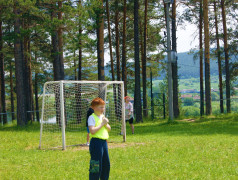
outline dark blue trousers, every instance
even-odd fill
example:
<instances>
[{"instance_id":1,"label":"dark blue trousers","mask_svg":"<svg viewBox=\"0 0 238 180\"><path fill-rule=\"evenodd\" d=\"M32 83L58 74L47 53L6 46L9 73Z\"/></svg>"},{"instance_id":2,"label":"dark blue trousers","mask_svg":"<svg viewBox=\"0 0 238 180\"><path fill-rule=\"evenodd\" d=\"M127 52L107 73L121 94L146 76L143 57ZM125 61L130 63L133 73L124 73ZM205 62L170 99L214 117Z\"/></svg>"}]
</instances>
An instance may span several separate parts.
<instances>
[{"instance_id":1,"label":"dark blue trousers","mask_svg":"<svg viewBox=\"0 0 238 180\"><path fill-rule=\"evenodd\" d=\"M90 163L89 176L89 180L100 180L98 179L104 180L108 180L109 178L110 166L110 162L109 158L107 141L105 140L100 139L96 138L92 138L90 142L90 147L89 147L91 158Z\"/></svg>"}]
</instances>

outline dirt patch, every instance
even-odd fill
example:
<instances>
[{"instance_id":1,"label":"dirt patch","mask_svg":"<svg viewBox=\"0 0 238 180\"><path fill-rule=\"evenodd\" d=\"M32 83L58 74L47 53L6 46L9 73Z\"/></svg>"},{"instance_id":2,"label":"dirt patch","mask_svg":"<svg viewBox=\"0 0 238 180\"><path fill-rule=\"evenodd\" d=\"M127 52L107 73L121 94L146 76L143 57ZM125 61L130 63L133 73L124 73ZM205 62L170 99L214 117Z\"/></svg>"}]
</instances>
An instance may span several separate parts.
<instances>
[{"instance_id":1,"label":"dirt patch","mask_svg":"<svg viewBox=\"0 0 238 180\"><path fill-rule=\"evenodd\" d=\"M109 142L108 145L109 149L120 148L124 148L132 146L143 145L145 145L145 143L121 143Z\"/></svg>"},{"instance_id":2,"label":"dirt patch","mask_svg":"<svg viewBox=\"0 0 238 180\"><path fill-rule=\"evenodd\" d=\"M182 119L184 120L180 120L178 121L191 122L195 122L195 119Z\"/></svg>"},{"instance_id":3,"label":"dirt patch","mask_svg":"<svg viewBox=\"0 0 238 180\"><path fill-rule=\"evenodd\" d=\"M119 142L121 143L117 142L108 142L108 147L109 149L122 148L130 147L132 146L145 145L145 143L123 143ZM80 145L75 145L72 150L75 151L85 150L89 150L89 146L84 145L84 144Z\"/></svg>"},{"instance_id":4,"label":"dirt patch","mask_svg":"<svg viewBox=\"0 0 238 180\"><path fill-rule=\"evenodd\" d=\"M132 143L114 142L108 142L108 148L111 149L120 148L124 148L128 147L135 146L145 145L147 143L136 143L132 142ZM66 150L76 151L85 150L89 150L89 146L88 146L85 144L75 144L77 145L72 145L66 146ZM60 146L58 147L54 147L46 149L43 148L42 150L62 150L62 147ZM30 150L35 149L35 148L31 146L28 146L24 149L26 150Z\"/></svg>"}]
</instances>

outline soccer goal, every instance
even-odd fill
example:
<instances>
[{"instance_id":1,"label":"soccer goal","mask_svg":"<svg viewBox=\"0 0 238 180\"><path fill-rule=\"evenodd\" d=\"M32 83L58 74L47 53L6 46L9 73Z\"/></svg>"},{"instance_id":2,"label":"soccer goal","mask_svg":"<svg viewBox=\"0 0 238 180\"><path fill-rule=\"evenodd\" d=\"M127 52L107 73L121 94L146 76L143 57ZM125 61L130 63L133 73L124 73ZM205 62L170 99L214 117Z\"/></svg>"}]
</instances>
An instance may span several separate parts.
<instances>
[{"instance_id":1,"label":"soccer goal","mask_svg":"<svg viewBox=\"0 0 238 180\"><path fill-rule=\"evenodd\" d=\"M104 115L109 119L109 123L111 127L110 137L117 137L114 139L120 139L126 142L125 110L124 107L124 85L123 81L52 81L44 83L42 108L40 134L40 139L39 148L41 149L56 148L65 150L67 146L83 145L86 141L86 136L87 132L86 128L87 112L90 106L91 101L95 98L98 97L102 98L106 103ZM122 132L123 136L120 136Z\"/></svg>"}]
</instances>

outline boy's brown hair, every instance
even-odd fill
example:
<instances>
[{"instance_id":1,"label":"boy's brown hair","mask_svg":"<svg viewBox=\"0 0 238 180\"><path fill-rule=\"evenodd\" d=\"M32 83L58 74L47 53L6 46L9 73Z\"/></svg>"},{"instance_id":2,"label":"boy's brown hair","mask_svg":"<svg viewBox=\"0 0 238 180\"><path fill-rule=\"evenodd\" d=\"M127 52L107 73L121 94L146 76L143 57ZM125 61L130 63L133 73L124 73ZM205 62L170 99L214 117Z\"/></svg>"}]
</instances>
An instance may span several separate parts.
<instances>
[{"instance_id":1,"label":"boy's brown hair","mask_svg":"<svg viewBox=\"0 0 238 180\"><path fill-rule=\"evenodd\" d=\"M105 105L105 102L103 101L104 100L98 97L94 99L93 100L91 103L92 108L93 107L101 105Z\"/></svg>"}]
</instances>

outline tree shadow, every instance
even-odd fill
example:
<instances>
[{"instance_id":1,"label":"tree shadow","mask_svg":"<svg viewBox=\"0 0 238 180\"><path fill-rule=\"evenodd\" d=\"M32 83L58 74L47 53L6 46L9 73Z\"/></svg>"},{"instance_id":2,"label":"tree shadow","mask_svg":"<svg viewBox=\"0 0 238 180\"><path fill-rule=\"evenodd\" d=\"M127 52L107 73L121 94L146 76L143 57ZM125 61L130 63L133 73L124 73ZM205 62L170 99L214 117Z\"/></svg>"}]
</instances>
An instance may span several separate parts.
<instances>
[{"instance_id":1,"label":"tree shadow","mask_svg":"<svg viewBox=\"0 0 238 180\"><path fill-rule=\"evenodd\" d=\"M183 121L185 120L180 121L178 120L173 123L162 122L160 123L153 123L148 124L148 123L136 125L135 130L137 135L138 134L164 134L173 136L174 135L206 135L221 134L234 135L238 136L238 119L234 116L226 116L228 117L221 116L223 117L207 118L198 119L194 121Z\"/></svg>"},{"instance_id":2,"label":"tree shadow","mask_svg":"<svg viewBox=\"0 0 238 180\"><path fill-rule=\"evenodd\" d=\"M210 135L217 134L238 135L238 116L233 114L234 115L225 115L214 117L215 116L194 119L194 121L178 120L174 121L174 123L167 123L166 121L162 120L144 122L144 123L135 124L135 130L136 134L144 135L147 134L164 134L172 136L177 135L185 135L183 136L192 135ZM29 124L24 127L17 126L16 122L15 124L0 126L0 131L23 132L21 131L30 132L40 132L40 123L34 122L33 124ZM83 132L84 128L79 131L71 131L74 133ZM127 125L127 128L130 129L129 125Z\"/></svg>"},{"instance_id":3,"label":"tree shadow","mask_svg":"<svg viewBox=\"0 0 238 180\"><path fill-rule=\"evenodd\" d=\"M40 123L36 122L32 123L33 124L29 123L28 125L24 126L17 126L17 124L16 123L4 125L2 126L0 126L0 131L11 131L20 132L24 131L29 132L40 132Z\"/></svg>"}]
</instances>

